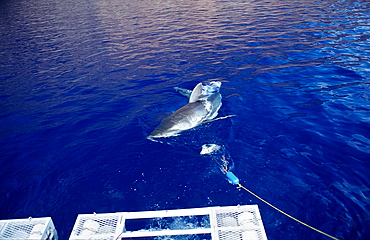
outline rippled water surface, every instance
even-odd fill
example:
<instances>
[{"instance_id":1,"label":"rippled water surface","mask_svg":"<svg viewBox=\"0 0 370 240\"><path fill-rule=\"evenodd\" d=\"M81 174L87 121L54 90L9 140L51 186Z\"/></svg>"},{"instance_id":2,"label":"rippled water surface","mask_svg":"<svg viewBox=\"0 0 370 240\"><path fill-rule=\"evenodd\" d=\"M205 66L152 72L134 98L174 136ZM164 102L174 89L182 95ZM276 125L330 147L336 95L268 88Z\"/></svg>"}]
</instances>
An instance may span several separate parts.
<instances>
[{"instance_id":1,"label":"rippled water surface","mask_svg":"<svg viewBox=\"0 0 370 240\"><path fill-rule=\"evenodd\" d=\"M247 193L236 189L227 182L211 158L199 156L202 143L216 143L222 146L235 174L241 179L242 184L283 210L303 221L341 239L370 239L370 106L369 102L370 56L370 2L366 0L346 0L311 1L305 0L280 1L154 0L150 1L106 0L59 1L53 0L0 0L0 219L52 216L61 240L68 238L78 213L155 210L258 203L269 239L329 239L282 215ZM223 104L218 116L237 115L232 118L207 123L163 143L151 142L145 138L163 118L185 104L187 99L175 92L173 87L193 88L198 82L207 80L222 81Z\"/></svg>"}]
</instances>

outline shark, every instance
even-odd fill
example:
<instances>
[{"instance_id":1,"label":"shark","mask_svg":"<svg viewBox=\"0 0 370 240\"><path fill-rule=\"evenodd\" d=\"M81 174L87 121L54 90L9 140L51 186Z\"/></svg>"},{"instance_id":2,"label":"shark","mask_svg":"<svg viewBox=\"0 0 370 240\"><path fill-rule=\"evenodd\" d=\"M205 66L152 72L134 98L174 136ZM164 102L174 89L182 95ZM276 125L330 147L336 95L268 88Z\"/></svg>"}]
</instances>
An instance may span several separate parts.
<instances>
[{"instance_id":1,"label":"shark","mask_svg":"<svg viewBox=\"0 0 370 240\"><path fill-rule=\"evenodd\" d=\"M177 90L183 95L189 97L189 102L169 116L162 120L162 121L147 138L152 140L156 138L164 138L178 136L183 131L191 129L198 126L203 123L210 121L216 120L215 118L218 114L219 109L222 105L222 97L220 93L221 82L217 81L213 81L209 82L202 82L197 84L192 91L180 88L174 88Z\"/></svg>"}]
</instances>

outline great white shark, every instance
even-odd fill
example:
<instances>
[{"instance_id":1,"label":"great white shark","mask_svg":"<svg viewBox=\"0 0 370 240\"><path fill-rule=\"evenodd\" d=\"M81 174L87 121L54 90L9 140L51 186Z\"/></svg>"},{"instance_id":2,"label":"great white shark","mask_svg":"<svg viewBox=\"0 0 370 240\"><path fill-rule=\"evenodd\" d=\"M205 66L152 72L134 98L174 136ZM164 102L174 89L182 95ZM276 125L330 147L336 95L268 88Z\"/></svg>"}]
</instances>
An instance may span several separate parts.
<instances>
[{"instance_id":1,"label":"great white shark","mask_svg":"<svg viewBox=\"0 0 370 240\"><path fill-rule=\"evenodd\" d=\"M213 82L202 83L198 83L192 91L183 89L177 88L183 96L189 96L189 102L169 116L162 120L160 124L148 137L148 139L161 138L176 136L181 132L195 127L205 122L212 120L218 115L218 111L222 105L221 101L222 97L220 93L221 82L217 81L211 81Z\"/></svg>"}]
</instances>

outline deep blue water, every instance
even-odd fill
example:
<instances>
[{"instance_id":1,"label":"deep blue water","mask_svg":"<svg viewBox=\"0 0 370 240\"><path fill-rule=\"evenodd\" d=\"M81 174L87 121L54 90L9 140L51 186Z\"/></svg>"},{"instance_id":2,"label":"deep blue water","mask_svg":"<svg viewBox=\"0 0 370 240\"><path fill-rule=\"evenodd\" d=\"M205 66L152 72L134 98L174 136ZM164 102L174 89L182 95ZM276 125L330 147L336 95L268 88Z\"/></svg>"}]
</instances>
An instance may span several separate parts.
<instances>
[{"instance_id":1,"label":"deep blue water","mask_svg":"<svg viewBox=\"0 0 370 240\"><path fill-rule=\"evenodd\" d=\"M202 143L222 144L235 173L241 180L242 184L283 210L299 219L341 239L370 239L370 13L370 2L366 0L290 1L154 0L150 1L86 0L77 1L37 0L0 0L0 219L52 216L61 239L68 239L77 215L81 213L155 210L258 203L269 240L304 239L329 239L282 215L247 193L236 189L227 182L215 163L210 158L199 155ZM223 104L219 117L235 113L235 117L204 124L162 144L150 141L145 138L163 118L185 104L187 100L174 91L173 87L193 88L198 82L207 80L222 81Z\"/></svg>"}]
</instances>

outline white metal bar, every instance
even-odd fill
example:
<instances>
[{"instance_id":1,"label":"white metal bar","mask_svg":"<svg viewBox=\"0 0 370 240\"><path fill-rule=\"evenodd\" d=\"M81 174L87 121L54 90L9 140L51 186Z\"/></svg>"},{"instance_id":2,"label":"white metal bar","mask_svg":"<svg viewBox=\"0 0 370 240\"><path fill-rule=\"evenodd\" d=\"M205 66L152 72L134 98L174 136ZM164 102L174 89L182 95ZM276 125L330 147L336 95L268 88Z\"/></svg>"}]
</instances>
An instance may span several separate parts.
<instances>
[{"instance_id":1,"label":"white metal bar","mask_svg":"<svg viewBox=\"0 0 370 240\"><path fill-rule=\"evenodd\" d=\"M207 208L194 208L192 209L187 209L167 210L152 211L136 212L118 212L121 213L125 218L126 219L132 219L151 218L172 217L183 216L194 216L205 215L209 215L211 209Z\"/></svg>"},{"instance_id":2,"label":"white metal bar","mask_svg":"<svg viewBox=\"0 0 370 240\"><path fill-rule=\"evenodd\" d=\"M211 234L212 240L219 240L217 229L217 223L216 214L214 209L211 209L210 216L210 225L212 230Z\"/></svg>"},{"instance_id":3,"label":"white metal bar","mask_svg":"<svg viewBox=\"0 0 370 240\"><path fill-rule=\"evenodd\" d=\"M208 228L198 228L196 229L174 230L170 230L150 231L141 231L129 232L125 232L119 235L119 238L142 237L165 236L182 235L186 235L205 234L210 234L212 229Z\"/></svg>"},{"instance_id":4,"label":"white metal bar","mask_svg":"<svg viewBox=\"0 0 370 240\"><path fill-rule=\"evenodd\" d=\"M164 210L152 211L130 212L117 212L117 214L123 214L126 220L127 219L131 219L152 218L171 217L182 216L190 216L209 215L211 211L215 211L219 210L223 212L228 211L234 211L239 208L240 208L241 212L243 210L253 211L254 212L258 211L258 206L256 205L243 205L245 206L229 207L216 207L196 208L186 209Z\"/></svg>"}]
</instances>

